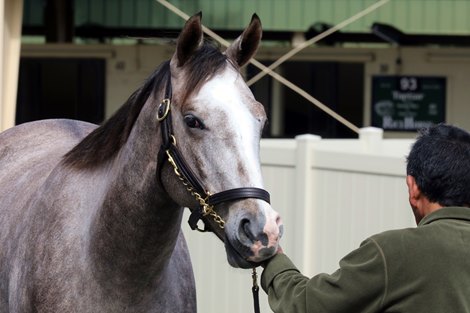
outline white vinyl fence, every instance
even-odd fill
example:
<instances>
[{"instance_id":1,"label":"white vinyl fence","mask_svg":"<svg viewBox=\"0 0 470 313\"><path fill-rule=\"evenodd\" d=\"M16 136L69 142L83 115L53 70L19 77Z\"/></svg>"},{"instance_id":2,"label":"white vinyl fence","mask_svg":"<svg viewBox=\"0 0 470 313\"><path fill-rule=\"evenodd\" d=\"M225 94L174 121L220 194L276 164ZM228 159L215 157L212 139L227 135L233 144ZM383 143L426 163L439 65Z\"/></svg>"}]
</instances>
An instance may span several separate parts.
<instances>
[{"instance_id":1,"label":"white vinyl fence","mask_svg":"<svg viewBox=\"0 0 470 313\"><path fill-rule=\"evenodd\" d=\"M281 241L283 249L305 275L310 276L320 272L330 273L336 270L339 260L350 251L358 247L362 240L373 234L391 229L416 226L409 206L405 178L406 156L414 140L406 139L383 139L383 130L374 128L362 128L358 139L325 139L312 135L302 135L292 139L262 139L261 144L261 161L266 190L270 192L272 205L282 216L284 227L284 235ZM227 262L223 245L214 235L192 232L187 225L183 225L190 251L195 274L198 302L198 313L242 313L253 312L253 303L251 293L251 270L232 269ZM266 294L260 290L261 312L270 312ZM263 269L258 269L259 276Z\"/></svg>"}]
</instances>

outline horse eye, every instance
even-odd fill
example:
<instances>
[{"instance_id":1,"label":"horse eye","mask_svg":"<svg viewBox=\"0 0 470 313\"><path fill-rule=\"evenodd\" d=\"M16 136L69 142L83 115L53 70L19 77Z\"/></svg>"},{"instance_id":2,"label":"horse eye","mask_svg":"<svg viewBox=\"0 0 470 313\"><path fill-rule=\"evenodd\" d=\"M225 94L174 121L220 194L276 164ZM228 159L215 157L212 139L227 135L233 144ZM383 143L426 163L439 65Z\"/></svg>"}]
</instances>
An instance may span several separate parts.
<instances>
[{"instance_id":1,"label":"horse eye","mask_svg":"<svg viewBox=\"0 0 470 313\"><path fill-rule=\"evenodd\" d=\"M192 115L186 115L184 118L184 120L187 126L191 128L195 128L204 129L205 127L205 125L196 117Z\"/></svg>"}]
</instances>

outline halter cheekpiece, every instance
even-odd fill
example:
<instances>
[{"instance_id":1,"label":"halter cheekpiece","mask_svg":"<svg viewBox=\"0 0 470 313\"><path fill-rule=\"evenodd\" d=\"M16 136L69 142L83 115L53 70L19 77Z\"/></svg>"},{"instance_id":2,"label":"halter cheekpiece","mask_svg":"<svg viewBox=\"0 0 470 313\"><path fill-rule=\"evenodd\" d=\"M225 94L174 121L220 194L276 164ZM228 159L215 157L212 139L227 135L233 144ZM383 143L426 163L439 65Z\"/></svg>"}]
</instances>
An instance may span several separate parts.
<instances>
[{"instance_id":1,"label":"halter cheekpiece","mask_svg":"<svg viewBox=\"0 0 470 313\"><path fill-rule=\"evenodd\" d=\"M177 148L177 143L173 132L171 116L171 99L172 95L171 74L168 74L168 77L165 92L165 97L160 104L157 111L157 119L160 123L162 138L162 145L159 152L157 170L158 179L161 179L160 172L162 165L166 159L172 166L176 175L186 188L195 198L199 202L199 207L191 211L188 222L192 230L208 231L207 217L211 216L220 228L224 228L225 222L222 218L214 209L216 205L224 202L233 201L250 198L260 199L270 203L270 194L265 190L260 188L250 187L243 187L231 189L217 193L212 194L204 188L202 184L188 165ZM203 230L199 228L197 224L200 219L206 224Z\"/></svg>"}]
</instances>

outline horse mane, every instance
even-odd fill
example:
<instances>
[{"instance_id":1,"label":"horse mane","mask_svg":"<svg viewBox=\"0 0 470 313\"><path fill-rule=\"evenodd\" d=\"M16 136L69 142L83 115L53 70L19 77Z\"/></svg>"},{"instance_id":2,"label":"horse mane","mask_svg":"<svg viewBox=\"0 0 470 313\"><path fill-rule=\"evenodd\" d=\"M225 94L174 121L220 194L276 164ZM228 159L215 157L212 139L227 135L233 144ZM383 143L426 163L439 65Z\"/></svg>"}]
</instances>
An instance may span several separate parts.
<instances>
[{"instance_id":1,"label":"horse mane","mask_svg":"<svg viewBox=\"0 0 470 313\"><path fill-rule=\"evenodd\" d=\"M114 157L121 148L126 142L143 106L151 95L154 95L165 86L167 80L170 73L170 60L164 62L151 74L140 88L133 92L126 102L106 121L88 135L67 153L63 156L63 164L77 168L91 168L100 165ZM186 83L185 84L186 88L181 98L183 104L190 95L201 87L203 83L220 71L227 64L225 55L220 52L218 47L213 42L205 41L203 45L195 54L190 57L184 65Z\"/></svg>"}]
</instances>

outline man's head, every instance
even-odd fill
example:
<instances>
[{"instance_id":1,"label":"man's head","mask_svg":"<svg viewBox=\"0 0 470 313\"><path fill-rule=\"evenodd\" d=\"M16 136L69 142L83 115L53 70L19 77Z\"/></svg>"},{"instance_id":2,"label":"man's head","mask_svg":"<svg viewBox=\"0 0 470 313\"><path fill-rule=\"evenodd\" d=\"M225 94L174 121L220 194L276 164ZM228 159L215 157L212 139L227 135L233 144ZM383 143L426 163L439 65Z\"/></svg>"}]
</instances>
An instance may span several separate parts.
<instances>
[{"instance_id":1,"label":"man's head","mask_svg":"<svg viewBox=\"0 0 470 313\"><path fill-rule=\"evenodd\" d=\"M426 129L421 132L417 140L413 146L407 160L407 180L408 186L415 184L414 188L417 188L421 196L425 197L429 203L440 206L461 206L470 207L470 134L467 132L457 127L444 124L440 124ZM410 189L410 202L414 210L417 203L412 202L412 194Z\"/></svg>"}]
</instances>

